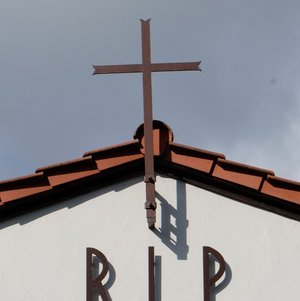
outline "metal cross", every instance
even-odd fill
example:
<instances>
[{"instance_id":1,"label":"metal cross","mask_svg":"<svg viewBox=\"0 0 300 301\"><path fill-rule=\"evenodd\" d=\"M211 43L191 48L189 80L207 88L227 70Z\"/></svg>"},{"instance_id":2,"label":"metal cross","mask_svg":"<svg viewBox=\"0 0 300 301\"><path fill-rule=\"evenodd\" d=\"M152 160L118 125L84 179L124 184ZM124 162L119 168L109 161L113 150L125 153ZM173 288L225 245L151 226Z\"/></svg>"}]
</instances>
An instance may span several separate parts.
<instances>
[{"instance_id":1,"label":"metal cross","mask_svg":"<svg viewBox=\"0 0 300 301\"><path fill-rule=\"evenodd\" d=\"M186 71L201 70L199 66L201 62L161 63L151 63L150 31L150 19L146 20L141 20L142 44L142 64L116 65L94 66L94 71L93 75L98 74L125 73L143 73L143 86L144 108L144 129L145 151L145 174L144 181L146 184L146 201L145 205L148 225L150 229L155 227L156 216L155 185L154 160L153 155L153 123L152 100L152 93L151 74L152 72L175 71Z\"/></svg>"}]
</instances>

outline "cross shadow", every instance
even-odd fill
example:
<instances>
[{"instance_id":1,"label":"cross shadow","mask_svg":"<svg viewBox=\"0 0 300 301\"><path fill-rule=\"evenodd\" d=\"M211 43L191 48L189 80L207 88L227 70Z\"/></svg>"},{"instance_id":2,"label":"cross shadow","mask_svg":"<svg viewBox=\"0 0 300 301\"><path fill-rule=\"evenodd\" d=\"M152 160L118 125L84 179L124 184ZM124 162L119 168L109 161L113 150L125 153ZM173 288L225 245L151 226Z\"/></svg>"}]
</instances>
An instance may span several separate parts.
<instances>
[{"instance_id":1,"label":"cross shadow","mask_svg":"<svg viewBox=\"0 0 300 301\"><path fill-rule=\"evenodd\" d=\"M112 301L112 299L109 293L109 289L111 288L115 281L116 277L116 272L112 264L111 263L107 263L109 264L109 269L108 276L104 285L103 285L105 289L106 293L107 301ZM102 264L101 263L98 257L94 256L93 257L92 261L93 267L92 271L93 279L95 279L100 273L100 268ZM100 296L98 288L93 288L93 301L103 301L104 299Z\"/></svg>"},{"instance_id":2,"label":"cross shadow","mask_svg":"<svg viewBox=\"0 0 300 301\"><path fill-rule=\"evenodd\" d=\"M213 285L210 289L210 301L216 301L216 295L226 288L228 286L232 279L232 271L228 263L226 261L225 263L225 276L221 282L218 285L214 284ZM216 274L216 270L217 271L216 267L218 264L217 260L210 254L210 277L211 277Z\"/></svg>"},{"instance_id":3,"label":"cross shadow","mask_svg":"<svg viewBox=\"0 0 300 301\"><path fill-rule=\"evenodd\" d=\"M187 218L186 197L186 184L177 180L176 184L177 200L176 208L173 207L163 196L156 192L156 197L161 208L161 227L157 229L155 228L153 231L169 249L173 251L177 255L177 259L182 260L186 260L189 249L187 242L187 232L188 222Z\"/></svg>"}]
</instances>

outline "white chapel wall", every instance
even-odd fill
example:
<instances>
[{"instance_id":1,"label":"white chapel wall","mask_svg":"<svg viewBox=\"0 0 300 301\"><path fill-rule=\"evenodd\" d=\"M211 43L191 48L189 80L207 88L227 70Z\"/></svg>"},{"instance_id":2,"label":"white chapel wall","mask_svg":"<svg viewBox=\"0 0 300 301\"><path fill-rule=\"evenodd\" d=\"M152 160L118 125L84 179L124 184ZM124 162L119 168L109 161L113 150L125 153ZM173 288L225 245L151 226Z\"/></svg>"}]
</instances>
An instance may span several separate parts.
<instances>
[{"instance_id":1,"label":"white chapel wall","mask_svg":"<svg viewBox=\"0 0 300 301\"><path fill-rule=\"evenodd\" d=\"M300 251L300 223L226 198L184 183L161 176L156 183L158 208L157 213L157 230L153 232L147 229L144 205L145 197L145 188L141 178L131 180L81 196L0 224L0 300L15 301L86 300L86 247L93 247L104 253L111 264L110 284L109 293L112 301L127 300L148 300L148 281L147 252L148 246L155 246L156 261L160 265L157 301L203 300L203 287L202 250L203 246L211 246L222 254L227 263L226 287L212 296L212 301L251 300L270 301L299 300L300 266L298 262Z\"/></svg>"}]
</instances>

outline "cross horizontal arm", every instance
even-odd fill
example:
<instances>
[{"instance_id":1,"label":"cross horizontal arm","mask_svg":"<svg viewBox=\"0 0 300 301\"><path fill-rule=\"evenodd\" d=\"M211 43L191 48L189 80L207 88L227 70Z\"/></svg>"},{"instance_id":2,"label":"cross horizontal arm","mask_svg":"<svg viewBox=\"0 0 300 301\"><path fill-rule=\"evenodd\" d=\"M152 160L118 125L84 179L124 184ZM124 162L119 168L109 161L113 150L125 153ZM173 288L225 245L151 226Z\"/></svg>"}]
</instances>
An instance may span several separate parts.
<instances>
[{"instance_id":1,"label":"cross horizontal arm","mask_svg":"<svg viewBox=\"0 0 300 301\"><path fill-rule=\"evenodd\" d=\"M201 62L202 61L197 61L199 62L189 62L169 63L153 63L151 66L151 71L154 72L173 71L192 71L196 70L201 71L200 67L199 66Z\"/></svg>"},{"instance_id":2,"label":"cross horizontal arm","mask_svg":"<svg viewBox=\"0 0 300 301\"><path fill-rule=\"evenodd\" d=\"M100 74L122 73L133 73L142 72L142 65L140 64L130 64L128 65L111 65L97 66L93 65L94 69L94 71L93 75Z\"/></svg>"},{"instance_id":3,"label":"cross horizontal arm","mask_svg":"<svg viewBox=\"0 0 300 301\"><path fill-rule=\"evenodd\" d=\"M201 62L202 61L197 61L199 62L193 62L171 63L155 63L151 64L151 70L152 72L156 72L187 71L197 71L195 70L201 71L200 67L199 66ZM143 72L143 65L141 64L129 64L127 65L109 65L99 66L93 65L94 69L94 71L93 75L100 74L124 73L138 73Z\"/></svg>"}]
</instances>

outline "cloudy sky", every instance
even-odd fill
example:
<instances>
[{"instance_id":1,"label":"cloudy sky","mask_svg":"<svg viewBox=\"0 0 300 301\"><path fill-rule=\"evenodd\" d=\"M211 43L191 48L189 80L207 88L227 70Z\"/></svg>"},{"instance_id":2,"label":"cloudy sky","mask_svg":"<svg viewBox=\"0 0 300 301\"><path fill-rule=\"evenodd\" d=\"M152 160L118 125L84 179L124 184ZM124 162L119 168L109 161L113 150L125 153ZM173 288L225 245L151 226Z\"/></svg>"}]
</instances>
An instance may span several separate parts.
<instances>
[{"instance_id":1,"label":"cloudy sky","mask_svg":"<svg viewBox=\"0 0 300 301\"><path fill-rule=\"evenodd\" d=\"M300 0L78 0L1 0L0 7L0 96L1 102L0 117L0 180L33 173L37 167L81 157L85 151L131 140L136 127L143 122L142 91L142 74L100 75L92 76L92 65L141 63L141 48L140 19L151 19L152 62L201 61L202 72L154 73L153 81L154 118L164 121L173 129L176 142L225 154L227 159L274 170L277 176L300 181L300 71Z\"/></svg>"}]
</instances>

